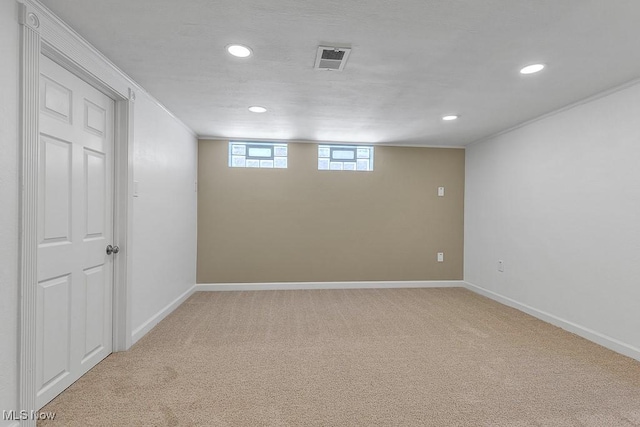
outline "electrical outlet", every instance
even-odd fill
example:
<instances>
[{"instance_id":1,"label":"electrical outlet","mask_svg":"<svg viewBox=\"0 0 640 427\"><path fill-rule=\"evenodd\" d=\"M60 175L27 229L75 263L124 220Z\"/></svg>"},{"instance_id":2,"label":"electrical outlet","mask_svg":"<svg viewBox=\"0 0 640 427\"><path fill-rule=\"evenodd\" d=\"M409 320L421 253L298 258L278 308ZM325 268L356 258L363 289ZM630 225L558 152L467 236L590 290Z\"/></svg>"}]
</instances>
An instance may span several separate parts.
<instances>
[{"instance_id":1,"label":"electrical outlet","mask_svg":"<svg viewBox=\"0 0 640 427\"><path fill-rule=\"evenodd\" d=\"M500 272L504 272L504 261L502 260L498 260L498 271Z\"/></svg>"},{"instance_id":2,"label":"electrical outlet","mask_svg":"<svg viewBox=\"0 0 640 427\"><path fill-rule=\"evenodd\" d=\"M442 252L438 252L437 255L437 262L443 262L444 260L444 253Z\"/></svg>"}]
</instances>

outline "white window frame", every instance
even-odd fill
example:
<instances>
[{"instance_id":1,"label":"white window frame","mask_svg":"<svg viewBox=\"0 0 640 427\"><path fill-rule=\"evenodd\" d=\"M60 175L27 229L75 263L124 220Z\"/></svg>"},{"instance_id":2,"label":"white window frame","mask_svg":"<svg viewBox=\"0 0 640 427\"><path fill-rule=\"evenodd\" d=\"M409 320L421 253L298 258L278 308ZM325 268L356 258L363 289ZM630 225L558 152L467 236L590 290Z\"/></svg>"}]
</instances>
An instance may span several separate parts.
<instances>
[{"instance_id":1,"label":"white window frame","mask_svg":"<svg viewBox=\"0 0 640 427\"><path fill-rule=\"evenodd\" d=\"M288 169L288 144L275 142L230 141L228 149L228 166L232 168L252 168L275 169Z\"/></svg>"},{"instance_id":2,"label":"white window frame","mask_svg":"<svg viewBox=\"0 0 640 427\"><path fill-rule=\"evenodd\" d=\"M374 171L374 147L365 145L323 144L318 144L318 170L323 171L334 171L338 170L343 171L370 172Z\"/></svg>"}]
</instances>

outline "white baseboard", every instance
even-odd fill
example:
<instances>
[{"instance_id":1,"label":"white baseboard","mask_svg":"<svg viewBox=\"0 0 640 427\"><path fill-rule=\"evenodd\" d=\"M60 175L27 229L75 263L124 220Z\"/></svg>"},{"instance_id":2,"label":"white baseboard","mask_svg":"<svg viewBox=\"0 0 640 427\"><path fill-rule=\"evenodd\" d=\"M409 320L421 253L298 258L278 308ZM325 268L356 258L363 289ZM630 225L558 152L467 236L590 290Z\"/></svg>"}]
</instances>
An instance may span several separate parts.
<instances>
[{"instance_id":1,"label":"white baseboard","mask_svg":"<svg viewBox=\"0 0 640 427\"><path fill-rule=\"evenodd\" d=\"M489 298L503 304L521 311L546 322L559 327L616 352L640 361L640 349L598 332L572 322L501 295L494 292L468 282L464 282L464 286L471 291Z\"/></svg>"},{"instance_id":2,"label":"white baseboard","mask_svg":"<svg viewBox=\"0 0 640 427\"><path fill-rule=\"evenodd\" d=\"M454 287L465 287L465 282L461 281L354 281L350 282L291 282L269 283L221 283L199 284L195 285L195 291L243 291L266 290L279 290L344 289L370 289L393 288L431 288Z\"/></svg>"},{"instance_id":3,"label":"white baseboard","mask_svg":"<svg viewBox=\"0 0 640 427\"><path fill-rule=\"evenodd\" d=\"M181 295L162 309L139 327L132 332L132 345L134 344L145 335L154 327L168 315L172 312L194 293L196 289L195 285Z\"/></svg>"}]
</instances>

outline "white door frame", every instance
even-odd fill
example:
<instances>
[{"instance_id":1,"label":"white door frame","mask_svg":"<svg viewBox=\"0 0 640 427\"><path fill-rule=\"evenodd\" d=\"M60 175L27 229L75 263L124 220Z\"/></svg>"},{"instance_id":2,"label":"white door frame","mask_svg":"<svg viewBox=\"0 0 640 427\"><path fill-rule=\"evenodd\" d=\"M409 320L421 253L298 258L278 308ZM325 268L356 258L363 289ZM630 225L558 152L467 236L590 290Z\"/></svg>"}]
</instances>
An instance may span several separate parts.
<instances>
[{"instance_id":1,"label":"white door frame","mask_svg":"<svg viewBox=\"0 0 640 427\"><path fill-rule=\"evenodd\" d=\"M40 149L39 136L39 65L41 55L45 55L115 100L114 168L114 243L120 246L121 252L114 260L113 333L113 351L125 351L131 346L131 269L132 247L131 242L133 179L133 115L135 96L134 88L140 89L134 82L36 0L17 0L20 5L20 82L20 165L19 296L19 349L18 410L36 410L36 313L37 269L37 216ZM22 420L20 426L36 426L35 420Z\"/></svg>"}]
</instances>

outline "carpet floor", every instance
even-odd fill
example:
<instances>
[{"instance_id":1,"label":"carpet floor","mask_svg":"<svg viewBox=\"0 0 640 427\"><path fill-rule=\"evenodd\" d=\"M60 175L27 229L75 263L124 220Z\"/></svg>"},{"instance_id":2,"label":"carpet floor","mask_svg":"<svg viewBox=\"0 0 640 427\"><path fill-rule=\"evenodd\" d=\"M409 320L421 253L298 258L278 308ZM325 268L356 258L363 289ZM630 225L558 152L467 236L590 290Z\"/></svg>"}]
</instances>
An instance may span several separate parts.
<instances>
[{"instance_id":1,"label":"carpet floor","mask_svg":"<svg viewBox=\"0 0 640 427\"><path fill-rule=\"evenodd\" d=\"M428 289L311 290L196 293L128 351L111 355L41 410L57 412L55 421L38 422L39 426L495 426L640 426L640 363L522 313L461 288Z\"/></svg>"}]
</instances>

